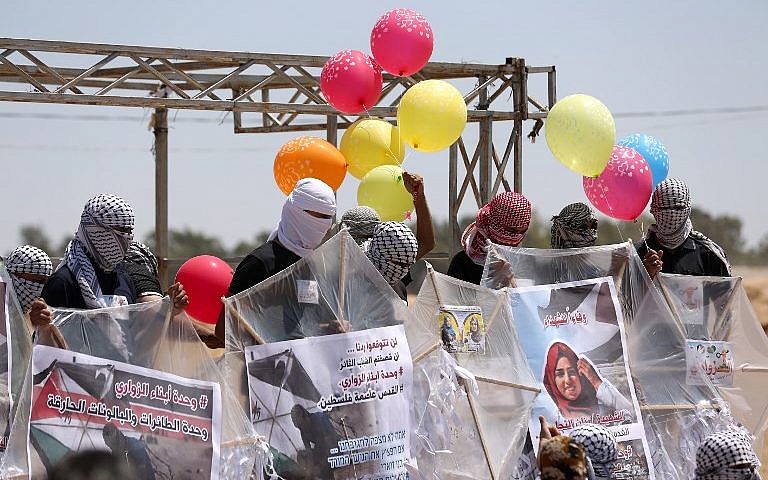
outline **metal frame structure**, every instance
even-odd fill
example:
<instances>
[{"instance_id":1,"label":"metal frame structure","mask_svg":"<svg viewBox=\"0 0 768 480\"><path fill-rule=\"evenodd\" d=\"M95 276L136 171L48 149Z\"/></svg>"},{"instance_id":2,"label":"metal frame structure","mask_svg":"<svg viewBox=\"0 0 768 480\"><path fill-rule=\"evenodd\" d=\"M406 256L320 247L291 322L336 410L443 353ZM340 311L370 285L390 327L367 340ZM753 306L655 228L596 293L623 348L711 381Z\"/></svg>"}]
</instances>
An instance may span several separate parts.
<instances>
[{"instance_id":1,"label":"metal frame structure","mask_svg":"<svg viewBox=\"0 0 768 480\"><path fill-rule=\"evenodd\" d=\"M167 284L168 246L168 194L167 109L183 109L233 112L234 133L254 133L324 131L329 142L337 144L338 130L346 128L358 118L377 117L394 122L398 102L408 87L423 79L454 80L468 85L464 98L468 105L468 123L478 125L478 141L472 150L464 141L467 131L449 150L449 174L448 197L451 228L450 253L457 251L460 232L457 213L470 195L479 208L501 189L522 191L522 134L524 121L535 120L534 135L556 100L555 66L529 67L522 58L509 58L501 65L430 62L413 77L397 77L385 74L382 94L378 105L361 115L342 114L327 103L320 92L319 74L328 57L317 56L197 50L0 38L0 101L155 108L154 121L156 175L155 246L160 261L162 281ZM546 76L547 102L539 102L528 94L529 75ZM497 149L493 141L497 122L512 122L512 127L503 151ZM512 160L512 186L505 174Z\"/></svg>"}]
</instances>

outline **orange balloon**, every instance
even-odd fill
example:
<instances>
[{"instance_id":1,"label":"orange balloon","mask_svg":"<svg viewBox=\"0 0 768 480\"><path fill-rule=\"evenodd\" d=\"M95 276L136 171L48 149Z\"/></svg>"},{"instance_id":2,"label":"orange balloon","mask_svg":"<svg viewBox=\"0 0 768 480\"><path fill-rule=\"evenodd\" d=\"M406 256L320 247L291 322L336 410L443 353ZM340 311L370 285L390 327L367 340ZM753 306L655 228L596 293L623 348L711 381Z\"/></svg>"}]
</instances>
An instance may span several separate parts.
<instances>
[{"instance_id":1,"label":"orange balloon","mask_svg":"<svg viewBox=\"0 0 768 480\"><path fill-rule=\"evenodd\" d=\"M339 188L345 177L347 170L347 164L345 158L338 149L328 142L320 138L308 136L303 136L294 139L283 145L275 158L273 170L276 182L281 191L286 195L290 194L298 181L304 178L316 178L330 186L334 191Z\"/></svg>"}]
</instances>

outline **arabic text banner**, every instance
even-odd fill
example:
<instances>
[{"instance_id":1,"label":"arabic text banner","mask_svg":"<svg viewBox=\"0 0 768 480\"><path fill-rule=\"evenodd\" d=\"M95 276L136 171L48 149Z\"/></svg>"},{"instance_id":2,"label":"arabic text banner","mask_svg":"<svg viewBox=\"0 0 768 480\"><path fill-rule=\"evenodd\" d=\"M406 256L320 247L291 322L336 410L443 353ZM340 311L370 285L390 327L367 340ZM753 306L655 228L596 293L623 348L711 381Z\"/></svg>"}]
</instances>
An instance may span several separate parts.
<instances>
[{"instance_id":1,"label":"arabic text banner","mask_svg":"<svg viewBox=\"0 0 768 480\"><path fill-rule=\"evenodd\" d=\"M373 480L407 479L405 463L410 461L410 415L412 390L412 364L403 326L391 326L367 330L253 346L245 349L249 388L251 418L258 433L266 437L272 451L276 473L285 478L369 478Z\"/></svg>"},{"instance_id":2,"label":"arabic text banner","mask_svg":"<svg viewBox=\"0 0 768 480\"><path fill-rule=\"evenodd\" d=\"M622 315L613 280L607 277L575 282L519 288L510 291L510 300L517 329L530 366L541 385L542 393L534 403L530 426L533 451L537 451L540 431L538 417L542 415L565 435L581 424L590 423L605 425L614 435L619 445L619 460L615 471L631 474L634 479L652 479L656 477L647 465L651 464L641 415L629 369L626 363L626 340Z\"/></svg>"},{"instance_id":3,"label":"arabic text banner","mask_svg":"<svg viewBox=\"0 0 768 480\"><path fill-rule=\"evenodd\" d=\"M149 479L181 476L185 478L218 478L221 407L220 387L216 383L189 379L162 372L51 347L38 345L34 347L32 358L32 393L29 431L30 457L38 458L47 471L69 452L91 449L108 449L127 462L139 478Z\"/></svg>"}]
</instances>

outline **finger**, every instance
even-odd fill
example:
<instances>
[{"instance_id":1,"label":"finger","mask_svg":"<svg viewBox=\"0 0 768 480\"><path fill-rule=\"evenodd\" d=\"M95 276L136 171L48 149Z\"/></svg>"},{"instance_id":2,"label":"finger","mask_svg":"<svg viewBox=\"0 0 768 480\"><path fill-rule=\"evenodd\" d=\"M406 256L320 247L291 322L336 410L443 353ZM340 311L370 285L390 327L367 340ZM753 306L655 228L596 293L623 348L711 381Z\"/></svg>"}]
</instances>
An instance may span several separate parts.
<instances>
[{"instance_id":1,"label":"finger","mask_svg":"<svg viewBox=\"0 0 768 480\"><path fill-rule=\"evenodd\" d=\"M661 259L664 253L664 251L663 250L659 250L658 253L658 258Z\"/></svg>"},{"instance_id":2,"label":"finger","mask_svg":"<svg viewBox=\"0 0 768 480\"><path fill-rule=\"evenodd\" d=\"M549 433L552 437L561 436L561 432L559 432L558 428L554 426L549 426Z\"/></svg>"},{"instance_id":3,"label":"finger","mask_svg":"<svg viewBox=\"0 0 768 480\"><path fill-rule=\"evenodd\" d=\"M540 425L540 429L541 433L540 434L542 439L548 439L552 437L551 432L549 428L549 426L547 422L543 416L539 416Z\"/></svg>"}]
</instances>

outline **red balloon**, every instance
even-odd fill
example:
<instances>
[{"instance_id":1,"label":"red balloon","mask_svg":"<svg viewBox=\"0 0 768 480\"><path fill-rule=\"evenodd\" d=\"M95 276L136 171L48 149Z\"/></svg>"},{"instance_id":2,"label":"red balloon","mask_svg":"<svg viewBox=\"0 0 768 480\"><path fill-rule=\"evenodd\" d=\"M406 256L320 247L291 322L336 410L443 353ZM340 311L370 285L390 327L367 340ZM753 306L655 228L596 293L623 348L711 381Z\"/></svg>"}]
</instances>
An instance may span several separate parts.
<instances>
[{"instance_id":1,"label":"red balloon","mask_svg":"<svg viewBox=\"0 0 768 480\"><path fill-rule=\"evenodd\" d=\"M417 12L409 9L401 8L387 12L377 21L371 33L370 41L372 53L377 62L385 71L398 76L407 76L418 72L428 61L433 51L434 39L431 27L425 18Z\"/></svg>"},{"instance_id":2,"label":"red balloon","mask_svg":"<svg viewBox=\"0 0 768 480\"><path fill-rule=\"evenodd\" d=\"M189 299L189 304L186 309L187 314L196 320L210 324L216 324L223 309L221 297L226 296L233 276L233 270L226 262L214 256L208 255L200 255L187 260L181 267L176 276L176 281L183 285Z\"/></svg>"},{"instance_id":3,"label":"red balloon","mask_svg":"<svg viewBox=\"0 0 768 480\"><path fill-rule=\"evenodd\" d=\"M327 61L322 70L320 80L320 84L322 92L329 104L344 113L356 114L368 110L376 105L381 94L382 86L382 77L381 68L365 53L355 50L343 50L336 54Z\"/></svg>"},{"instance_id":4,"label":"red balloon","mask_svg":"<svg viewBox=\"0 0 768 480\"><path fill-rule=\"evenodd\" d=\"M626 221L633 221L641 215L647 204L652 194L652 173L646 160L636 151L628 147L614 146L609 162L602 173L597 178L583 177L583 188L590 202L601 212L613 218Z\"/></svg>"}]
</instances>

